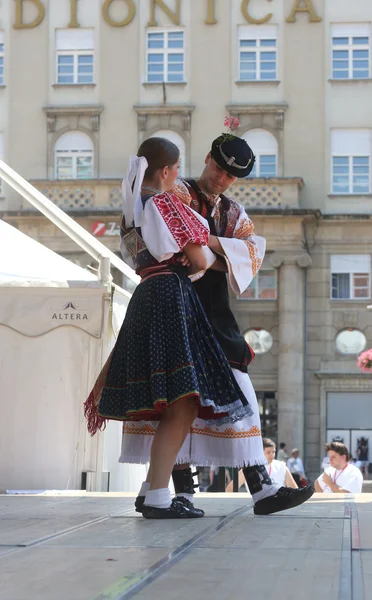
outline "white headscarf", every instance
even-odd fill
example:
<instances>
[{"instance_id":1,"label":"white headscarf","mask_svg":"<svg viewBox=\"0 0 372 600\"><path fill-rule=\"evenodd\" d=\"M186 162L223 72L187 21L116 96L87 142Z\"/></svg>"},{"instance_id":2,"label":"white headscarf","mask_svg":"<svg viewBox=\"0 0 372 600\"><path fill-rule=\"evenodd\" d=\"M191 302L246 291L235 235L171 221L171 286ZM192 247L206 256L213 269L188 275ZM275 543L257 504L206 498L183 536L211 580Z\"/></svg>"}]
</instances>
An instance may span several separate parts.
<instances>
[{"instance_id":1,"label":"white headscarf","mask_svg":"<svg viewBox=\"0 0 372 600\"><path fill-rule=\"evenodd\" d=\"M139 227L143 226L143 206L141 196L141 188L145 172L148 166L146 157L131 156L129 162L128 171L123 180L122 185L123 211L125 222L125 227L128 228L132 226Z\"/></svg>"}]
</instances>

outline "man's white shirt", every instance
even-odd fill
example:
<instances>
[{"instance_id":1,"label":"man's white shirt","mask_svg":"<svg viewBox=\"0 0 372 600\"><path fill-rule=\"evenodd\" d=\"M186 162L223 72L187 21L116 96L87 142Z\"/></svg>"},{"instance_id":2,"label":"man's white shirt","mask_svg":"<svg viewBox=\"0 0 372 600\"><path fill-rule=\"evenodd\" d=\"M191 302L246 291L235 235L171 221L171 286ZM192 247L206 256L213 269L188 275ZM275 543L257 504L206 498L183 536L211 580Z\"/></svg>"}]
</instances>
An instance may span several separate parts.
<instances>
[{"instance_id":1,"label":"man's white shirt","mask_svg":"<svg viewBox=\"0 0 372 600\"><path fill-rule=\"evenodd\" d=\"M274 483L280 486L285 486L286 467L286 463L279 460L274 459L270 464L265 467L270 477Z\"/></svg>"},{"instance_id":2,"label":"man's white shirt","mask_svg":"<svg viewBox=\"0 0 372 600\"><path fill-rule=\"evenodd\" d=\"M302 460L300 457L296 458L291 457L293 458L288 459L287 464L289 470L293 475L293 473L302 475L305 479L306 477Z\"/></svg>"},{"instance_id":3,"label":"man's white shirt","mask_svg":"<svg viewBox=\"0 0 372 600\"><path fill-rule=\"evenodd\" d=\"M337 470L333 467L326 468L324 472L331 476L333 482L346 491L353 493L360 493L362 490L363 477L359 469L352 464L348 464L344 470ZM332 489L323 481L323 473L317 480L319 485L324 493L332 493Z\"/></svg>"}]
</instances>

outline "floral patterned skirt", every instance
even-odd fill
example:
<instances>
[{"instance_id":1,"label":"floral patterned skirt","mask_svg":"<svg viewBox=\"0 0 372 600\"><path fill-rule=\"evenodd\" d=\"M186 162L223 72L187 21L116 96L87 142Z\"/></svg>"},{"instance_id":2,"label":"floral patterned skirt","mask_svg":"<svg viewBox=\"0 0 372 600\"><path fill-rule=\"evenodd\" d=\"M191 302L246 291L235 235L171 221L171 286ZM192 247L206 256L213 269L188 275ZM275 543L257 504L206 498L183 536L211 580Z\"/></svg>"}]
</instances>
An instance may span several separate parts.
<instances>
[{"instance_id":1,"label":"floral patterned skirt","mask_svg":"<svg viewBox=\"0 0 372 600\"><path fill-rule=\"evenodd\" d=\"M165 407L183 398L195 397L199 404L198 417L216 424L238 421L252 414L251 408L235 379L226 358L217 342L195 291L184 269L176 269L170 273L153 276L138 285L129 304L127 312L101 386L98 413L100 418L126 421L149 420L159 420Z\"/></svg>"}]
</instances>

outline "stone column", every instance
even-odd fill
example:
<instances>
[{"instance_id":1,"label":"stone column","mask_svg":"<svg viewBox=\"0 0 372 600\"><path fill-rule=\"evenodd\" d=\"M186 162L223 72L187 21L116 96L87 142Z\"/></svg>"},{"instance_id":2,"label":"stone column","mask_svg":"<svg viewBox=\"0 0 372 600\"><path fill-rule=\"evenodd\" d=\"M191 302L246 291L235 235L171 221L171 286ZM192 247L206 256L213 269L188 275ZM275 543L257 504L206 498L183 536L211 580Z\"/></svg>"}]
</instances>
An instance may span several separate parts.
<instances>
[{"instance_id":1,"label":"stone column","mask_svg":"<svg viewBox=\"0 0 372 600\"><path fill-rule=\"evenodd\" d=\"M304 456L304 346L305 324L305 300L304 269L311 265L311 258L306 252L296 255L274 253L271 258L271 263L275 268L279 268L278 307L279 335L278 366L278 387L277 391L278 405L278 443L285 442L289 451L293 446L298 448L302 457Z\"/></svg>"}]
</instances>

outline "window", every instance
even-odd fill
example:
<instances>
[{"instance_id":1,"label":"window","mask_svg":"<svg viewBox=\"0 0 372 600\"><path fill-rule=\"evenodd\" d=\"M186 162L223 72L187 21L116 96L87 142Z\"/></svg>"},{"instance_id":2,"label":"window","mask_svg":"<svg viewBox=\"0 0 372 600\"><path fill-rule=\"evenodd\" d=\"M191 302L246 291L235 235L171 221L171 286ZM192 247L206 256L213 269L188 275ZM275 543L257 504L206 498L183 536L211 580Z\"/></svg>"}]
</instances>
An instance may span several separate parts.
<instances>
[{"instance_id":1,"label":"window","mask_svg":"<svg viewBox=\"0 0 372 600\"><path fill-rule=\"evenodd\" d=\"M333 255L331 258L331 299L357 299L370 298L371 294L371 259L370 255Z\"/></svg>"},{"instance_id":2,"label":"window","mask_svg":"<svg viewBox=\"0 0 372 600\"><path fill-rule=\"evenodd\" d=\"M59 84L92 84L94 81L94 33L93 29L65 29L61 30L56 30L56 82Z\"/></svg>"},{"instance_id":3,"label":"window","mask_svg":"<svg viewBox=\"0 0 372 600\"><path fill-rule=\"evenodd\" d=\"M275 300L277 297L277 278L275 269L261 269L246 290L239 297L239 299L246 299Z\"/></svg>"},{"instance_id":4,"label":"window","mask_svg":"<svg viewBox=\"0 0 372 600\"><path fill-rule=\"evenodd\" d=\"M0 160L3 160L4 158L4 137L3 133L0 133ZM0 177L0 198L3 197L4 192L2 179Z\"/></svg>"},{"instance_id":5,"label":"window","mask_svg":"<svg viewBox=\"0 0 372 600\"><path fill-rule=\"evenodd\" d=\"M171 83L182 82L185 80L184 71L184 31L171 31L155 32L149 31L147 34L147 66L146 70L148 83Z\"/></svg>"},{"instance_id":6,"label":"window","mask_svg":"<svg viewBox=\"0 0 372 600\"><path fill-rule=\"evenodd\" d=\"M332 26L332 79L362 79L370 77L370 24L341 24Z\"/></svg>"},{"instance_id":7,"label":"window","mask_svg":"<svg viewBox=\"0 0 372 600\"><path fill-rule=\"evenodd\" d=\"M363 351L366 347L367 341L365 335L360 331L356 329L350 328L351 329L344 330L338 333L335 341L337 350L342 354L351 354L356 355Z\"/></svg>"},{"instance_id":8,"label":"window","mask_svg":"<svg viewBox=\"0 0 372 600\"><path fill-rule=\"evenodd\" d=\"M269 351L272 347L273 343L273 339L271 335L268 331L261 329L253 329L246 332L244 336L246 340L256 354L263 354Z\"/></svg>"},{"instance_id":9,"label":"window","mask_svg":"<svg viewBox=\"0 0 372 600\"><path fill-rule=\"evenodd\" d=\"M175 144L179 148L180 152L180 161L179 176L184 178L186 169L185 160L185 143L183 138L177 133L171 130L159 130L155 132L149 137L162 137L167 139Z\"/></svg>"},{"instance_id":10,"label":"window","mask_svg":"<svg viewBox=\"0 0 372 600\"><path fill-rule=\"evenodd\" d=\"M4 32L0 30L0 85L4 85Z\"/></svg>"},{"instance_id":11,"label":"window","mask_svg":"<svg viewBox=\"0 0 372 600\"><path fill-rule=\"evenodd\" d=\"M58 139L55 146L55 175L56 179L91 179L93 176L93 143L89 136L79 131L64 133Z\"/></svg>"},{"instance_id":12,"label":"window","mask_svg":"<svg viewBox=\"0 0 372 600\"><path fill-rule=\"evenodd\" d=\"M370 193L371 187L370 177L371 149L371 130L333 130L331 143L332 153L332 192L335 194L363 194Z\"/></svg>"},{"instance_id":13,"label":"window","mask_svg":"<svg viewBox=\"0 0 372 600\"><path fill-rule=\"evenodd\" d=\"M259 129L252 129L245 133L243 137L251 147L256 157L255 163L249 177L264 177L268 178L273 177L277 177L277 164L278 146L276 138L272 134L267 131Z\"/></svg>"},{"instance_id":14,"label":"window","mask_svg":"<svg viewBox=\"0 0 372 600\"><path fill-rule=\"evenodd\" d=\"M275 26L241 26L239 29L239 81L255 81L259 80L266 81L277 79L277 30Z\"/></svg>"}]
</instances>

